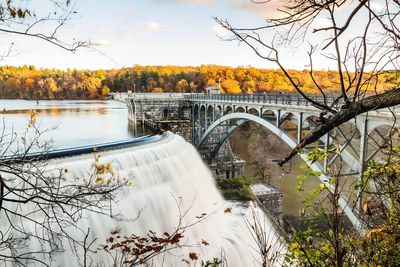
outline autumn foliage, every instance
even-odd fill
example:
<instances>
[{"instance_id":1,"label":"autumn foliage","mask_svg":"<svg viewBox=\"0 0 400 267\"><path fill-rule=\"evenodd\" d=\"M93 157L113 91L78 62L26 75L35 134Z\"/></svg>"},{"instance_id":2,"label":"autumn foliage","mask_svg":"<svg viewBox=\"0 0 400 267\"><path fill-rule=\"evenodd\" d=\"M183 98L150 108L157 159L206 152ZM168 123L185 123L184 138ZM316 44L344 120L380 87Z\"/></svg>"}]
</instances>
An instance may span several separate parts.
<instances>
[{"instance_id":1,"label":"autumn foliage","mask_svg":"<svg viewBox=\"0 0 400 267\"><path fill-rule=\"evenodd\" d=\"M150 230L147 236L139 236L135 235L127 236L121 236L118 230L117 231L113 231L107 240L107 243L102 249L110 253L117 251L122 253L123 263L132 266L143 264L156 255L164 252L172 247L179 247L181 239L183 238L183 231L177 231L172 234L166 232L161 235L158 235Z\"/></svg>"},{"instance_id":2,"label":"autumn foliage","mask_svg":"<svg viewBox=\"0 0 400 267\"><path fill-rule=\"evenodd\" d=\"M130 68L107 70L75 70L37 69L33 66L14 67L8 66L0 67L0 98L52 99L97 99L104 98L111 92L124 92L128 91L161 93L166 92L204 92L206 87L220 85L224 93L243 93L282 92L295 92L287 79L281 71L268 69L259 69L251 67L240 67L234 68L225 66L209 65L202 65L197 67L165 66L141 66L137 65ZM314 76L316 81L325 92L334 92L339 90L339 77L337 71L314 71ZM400 73L389 71L380 76L379 80L373 82L370 90L383 91L400 84ZM305 93L319 93L307 70L299 71L291 70L290 74L295 77Z\"/></svg>"}]
</instances>

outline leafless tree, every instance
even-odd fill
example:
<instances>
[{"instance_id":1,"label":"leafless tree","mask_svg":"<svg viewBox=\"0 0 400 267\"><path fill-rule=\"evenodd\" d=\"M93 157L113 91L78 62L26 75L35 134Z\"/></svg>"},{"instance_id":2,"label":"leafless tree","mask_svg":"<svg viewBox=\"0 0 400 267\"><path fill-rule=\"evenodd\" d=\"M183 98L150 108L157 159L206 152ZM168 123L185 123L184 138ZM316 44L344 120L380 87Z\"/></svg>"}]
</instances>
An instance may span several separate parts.
<instances>
[{"instance_id":1,"label":"leafless tree","mask_svg":"<svg viewBox=\"0 0 400 267\"><path fill-rule=\"evenodd\" d=\"M269 224L273 221L273 217L269 215L267 216L263 213L259 213L258 210L253 210L250 216L244 218L247 228L253 239L256 245L253 249L256 251L255 262L263 267L277 266L282 265L283 261L283 256L287 250L285 240L284 242L285 235L283 231L277 222L274 222L276 227L269 227ZM269 214L268 211L262 208L268 215Z\"/></svg>"},{"instance_id":2,"label":"leafless tree","mask_svg":"<svg viewBox=\"0 0 400 267\"><path fill-rule=\"evenodd\" d=\"M274 165L276 168L276 163L273 162L274 158L278 158L284 156L288 149L282 149L279 138L273 134L267 131L263 127L254 124L250 124L250 129L251 135L249 138L249 148L251 152L249 164L254 168L257 178L258 178L270 184L270 179L273 171ZM262 146L259 145L259 142L262 142Z\"/></svg>"},{"instance_id":3,"label":"leafless tree","mask_svg":"<svg viewBox=\"0 0 400 267\"><path fill-rule=\"evenodd\" d=\"M114 178L111 166L107 164L100 164L96 158L93 159L93 166L85 177L77 178L70 174L70 170L52 165L47 157L50 146L49 142L43 141L41 137L46 130L42 131L36 126L33 114L25 134L7 133L4 126L0 138L0 261L7 262L24 266L34 264L51 265L51 258L55 253L64 251L67 244L76 252L84 251L85 257L94 241L88 239L88 229L81 229L77 227L77 223L82 217L84 211L105 214L109 214L112 202L118 189L127 183ZM70 231L71 227L82 233L82 240L72 236ZM86 263L86 258L81 260ZM106 179L111 179L109 183Z\"/></svg>"},{"instance_id":4,"label":"leafless tree","mask_svg":"<svg viewBox=\"0 0 400 267\"><path fill-rule=\"evenodd\" d=\"M281 5L277 11L278 15L272 18L267 18L266 24L254 27L242 28L233 26L226 20L215 18L216 22L232 34L228 40L238 41L251 49L261 58L274 63L284 74L296 91L321 111L321 124L303 138L300 143L283 159L282 164L290 159L306 146L318 140L332 129L354 118L358 115L370 111L394 106L400 103L400 89L396 87L385 91L380 91L376 89L377 82L388 69L398 69L398 62L400 46L399 16L400 8L400 2L396 0L384 0L378 3L368 0L353 1L345 0L316 0L252 1L256 5L267 6L273 2ZM308 58L304 60L309 62L308 73L323 99L318 100L304 93L301 85L297 79L291 75L281 59L282 48L290 46L296 47L305 43L309 42ZM325 92L315 78L315 66L313 59L318 55L333 61L337 67L340 89L338 93ZM318 22L322 20L328 23L325 27Z\"/></svg>"},{"instance_id":5,"label":"leafless tree","mask_svg":"<svg viewBox=\"0 0 400 267\"><path fill-rule=\"evenodd\" d=\"M146 235L140 236L132 233L128 236L122 234L118 228L110 232L110 236L107 238L106 243L101 249L105 251L109 257L113 265L118 266L157 266L156 257L162 257L162 262L167 261L166 256L173 251L185 249L184 248L193 250L186 255L182 255L182 260L176 255L168 255L189 264L198 262L198 254L194 252L196 248L209 246L207 240L202 239L193 244L193 240L188 240L185 236L188 229L206 220L210 216L204 213L197 216L189 223L185 223L184 219L188 217L188 213L192 209L192 205L183 210L182 207L182 199L178 199L173 196L178 209L178 221L173 231L161 233L157 233L150 230ZM224 259L222 258L219 266L223 266L222 264Z\"/></svg>"},{"instance_id":6,"label":"leafless tree","mask_svg":"<svg viewBox=\"0 0 400 267\"><path fill-rule=\"evenodd\" d=\"M388 71L398 72L400 45L400 2L396 0L371 1L367 0L289 0L281 1L269 0L263 1L249 0L260 8L281 5L272 17L267 18L264 25L252 27L235 27L227 20L215 18L216 22L231 33L230 41L236 41L248 47L259 57L275 64L283 73L295 91L321 111L316 125L303 137L298 145L281 161L282 165L309 145L317 141L332 130L336 130L360 114L384 108L390 108L400 104L400 90L397 86L384 90L376 87ZM397 130L393 127L387 137L377 133L383 141L369 136L382 157L376 161L371 160L368 170L364 174L366 179L355 186L358 190L357 199L367 196L363 201L364 209L361 219L367 228L365 235L354 232L352 227L346 227L346 221L339 206L339 199L347 189L341 173L347 173L338 162L329 172L329 179L313 192L309 208L314 213L306 217L323 219L328 230L315 227L312 220L308 225L308 229L292 236L290 249L295 255L293 264L304 266L338 266L372 264L391 266L398 261L399 220L399 193L398 182L399 173L395 171L399 165L397 156L398 150ZM288 46L297 49L309 45L304 61L308 63L308 74L319 94L318 98L306 94L300 82L285 66L284 59ZM317 56L335 65L338 76L338 92L326 91L316 78L315 70L322 67L316 64ZM330 152L320 151L316 149L317 156L329 157ZM315 195L324 192L321 198L315 198ZM345 205L354 205L348 201ZM374 190L370 184L375 184ZM395 122L396 117L392 111Z\"/></svg>"},{"instance_id":7,"label":"leafless tree","mask_svg":"<svg viewBox=\"0 0 400 267\"><path fill-rule=\"evenodd\" d=\"M75 6L76 2L72 0L56 0L34 1L25 1L7 0L0 4L0 32L9 35L17 35L29 38L36 38L52 44L68 51L74 52L81 47L87 46L88 42L75 39L68 41L61 37L59 35L60 30L68 24L72 20L76 18ZM36 6L39 4L46 7L42 11ZM9 50L5 56L9 55Z\"/></svg>"},{"instance_id":8,"label":"leafless tree","mask_svg":"<svg viewBox=\"0 0 400 267\"><path fill-rule=\"evenodd\" d=\"M86 179L75 180L68 175L69 170L57 168L52 169L47 158L47 154L50 148L50 143L42 141L41 137L45 131L36 126L36 114L32 111L26 133L7 132L3 121L0 136L0 261L24 266L33 264L50 265L53 254L64 250L65 242L69 244L75 252L83 251L85 255L81 265L87 266L86 255L91 249L93 241L88 239L89 229L78 229L86 237L81 240L75 238L64 229L76 225L84 211L100 213L107 213L118 189L126 183L126 181L103 182L102 177L112 175L111 166L99 164L94 158L93 168L89 170ZM59 31L77 14L74 10L75 2L68 0L56 0L40 1L40 3L50 9L44 11L33 8L39 1L21 1L7 0L0 3L0 32L9 35L16 35L39 39L71 52L75 52L78 48L88 46L87 42L75 40L65 41L59 37ZM12 48L12 43L9 49L2 57L10 56Z\"/></svg>"}]
</instances>

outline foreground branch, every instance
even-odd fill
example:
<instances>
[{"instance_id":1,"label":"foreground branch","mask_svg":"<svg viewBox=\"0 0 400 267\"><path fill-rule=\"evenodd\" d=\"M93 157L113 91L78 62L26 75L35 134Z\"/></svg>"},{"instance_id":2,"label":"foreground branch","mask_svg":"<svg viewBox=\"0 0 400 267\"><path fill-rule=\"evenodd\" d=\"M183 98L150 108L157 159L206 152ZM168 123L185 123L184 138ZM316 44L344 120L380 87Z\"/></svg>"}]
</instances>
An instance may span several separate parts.
<instances>
[{"instance_id":1,"label":"foreground branch","mask_svg":"<svg viewBox=\"0 0 400 267\"><path fill-rule=\"evenodd\" d=\"M324 123L320 125L314 130L304 137L300 143L278 164L281 166L287 162L297 154L305 147L310 144L317 141L326 134L333 129L350 120L361 114L371 111L394 106L400 104L400 88L397 88L390 90L383 93L367 97L359 101L351 103L349 106L328 118Z\"/></svg>"}]
</instances>

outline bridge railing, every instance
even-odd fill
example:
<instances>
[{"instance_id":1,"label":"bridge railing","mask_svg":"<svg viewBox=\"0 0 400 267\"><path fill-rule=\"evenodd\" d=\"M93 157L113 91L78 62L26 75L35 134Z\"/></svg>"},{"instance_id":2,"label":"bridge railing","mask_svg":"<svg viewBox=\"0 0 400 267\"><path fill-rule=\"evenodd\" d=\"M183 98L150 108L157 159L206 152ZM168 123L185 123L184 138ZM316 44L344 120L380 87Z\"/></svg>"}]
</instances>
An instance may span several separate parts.
<instances>
[{"instance_id":1,"label":"bridge railing","mask_svg":"<svg viewBox=\"0 0 400 267\"><path fill-rule=\"evenodd\" d=\"M259 94L190 94L190 100L218 101L242 102L259 103L277 104L290 105L297 105L306 106L311 105L311 102L303 97L299 94L278 94L280 93L272 94L268 94L263 93ZM322 96L312 95L307 96L314 101L324 103L324 99ZM332 104L335 98L331 97L326 97L327 104Z\"/></svg>"},{"instance_id":2,"label":"bridge railing","mask_svg":"<svg viewBox=\"0 0 400 267\"><path fill-rule=\"evenodd\" d=\"M179 100L188 99L190 96L190 94L186 93L131 93L127 95L129 96L127 97L138 100L159 100L157 99L164 100L164 99L171 100Z\"/></svg>"}]
</instances>

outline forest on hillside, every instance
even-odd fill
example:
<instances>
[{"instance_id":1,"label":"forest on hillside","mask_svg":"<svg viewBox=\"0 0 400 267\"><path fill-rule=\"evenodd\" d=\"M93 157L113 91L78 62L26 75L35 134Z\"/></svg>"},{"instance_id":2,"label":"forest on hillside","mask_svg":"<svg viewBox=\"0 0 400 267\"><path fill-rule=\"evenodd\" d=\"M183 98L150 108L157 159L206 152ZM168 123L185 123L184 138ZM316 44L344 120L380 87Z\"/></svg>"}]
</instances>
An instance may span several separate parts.
<instances>
[{"instance_id":1,"label":"forest on hillside","mask_svg":"<svg viewBox=\"0 0 400 267\"><path fill-rule=\"evenodd\" d=\"M136 65L129 68L106 70L77 70L37 69L33 66L24 66L20 67L6 66L0 67L0 98L49 99L98 99L105 98L111 92L124 92L129 90L136 92L204 92L206 87L220 84L224 93L247 93L280 92L291 93L295 91L282 71L267 69L259 69L251 67L232 67L212 65L203 65L196 67L189 66L185 67L177 66L144 66ZM339 90L339 74L335 71L314 71L312 76L308 70L299 71L290 69L289 73L295 77L296 81L306 93L311 94L318 93L320 89L328 93ZM371 80L365 81L364 90L369 91L383 91L400 85L400 72L388 71Z\"/></svg>"}]
</instances>

